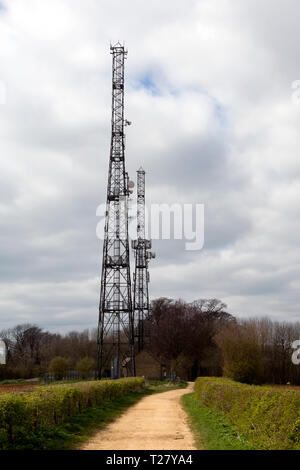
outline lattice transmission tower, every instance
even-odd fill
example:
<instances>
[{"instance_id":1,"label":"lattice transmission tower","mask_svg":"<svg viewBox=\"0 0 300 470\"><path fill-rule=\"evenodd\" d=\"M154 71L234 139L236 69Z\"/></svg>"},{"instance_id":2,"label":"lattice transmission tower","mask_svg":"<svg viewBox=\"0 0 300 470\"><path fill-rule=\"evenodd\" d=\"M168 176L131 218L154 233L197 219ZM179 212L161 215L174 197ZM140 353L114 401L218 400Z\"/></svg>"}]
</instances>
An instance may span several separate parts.
<instances>
[{"instance_id":1,"label":"lattice transmission tower","mask_svg":"<svg viewBox=\"0 0 300 470\"><path fill-rule=\"evenodd\" d=\"M103 250L101 287L99 308L97 374L98 378L109 375L113 378L120 378L122 363L126 363L128 374L135 376L134 343L134 326L132 302L130 268L128 226L128 197L130 192L128 175L125 168L125 143L124 126L131 123L124 120L124 68L127 52L121 44L117 42L116 46L111 46L112 62L112 126L107 195L107 201Z\"/></svg>"},{"instance_id":2,"label":"lattice transmission tower","mask_svg":"<svg viewBox=\"0 0 300 470\"><path fill-rule=\"evenodd\" d=\"M148 266L150 259L155 258L155 254L149 251L152 247L151 240L147 240L145 237L145 171L141 167L137 172L137 240L132 240L132 247L135 253L135 261L134 284L133 293L134 291L134 326L137 349L139 352L144 348L146 336L145 327L145 321L149 314L150 309L149 302L149 294L148 285L150 280Z\"/></svg>"}]
</instances>

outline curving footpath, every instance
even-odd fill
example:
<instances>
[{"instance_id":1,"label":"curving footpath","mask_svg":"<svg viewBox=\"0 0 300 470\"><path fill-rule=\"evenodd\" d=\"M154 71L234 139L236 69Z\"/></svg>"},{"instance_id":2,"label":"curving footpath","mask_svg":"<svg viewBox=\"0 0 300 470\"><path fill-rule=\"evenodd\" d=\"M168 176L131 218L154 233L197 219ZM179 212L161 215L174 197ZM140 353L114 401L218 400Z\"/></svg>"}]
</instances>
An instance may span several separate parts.
<instances>
[{"instance_id":1,"label":"curving footpath","mask_svg":"<svg viewBox=\"0 0 300 470\"><path fill-rule=\"evenodd\" d=\"M196 450L192 433L188 425L187 417L180 404L180 399L182 395L193 392L193 383L189 383L187 388L170 391L145 397L138 403L127 410L122 416L102 430L95 434L89 442L80 448L82 450Z\"/></svg>"}]
</instances>

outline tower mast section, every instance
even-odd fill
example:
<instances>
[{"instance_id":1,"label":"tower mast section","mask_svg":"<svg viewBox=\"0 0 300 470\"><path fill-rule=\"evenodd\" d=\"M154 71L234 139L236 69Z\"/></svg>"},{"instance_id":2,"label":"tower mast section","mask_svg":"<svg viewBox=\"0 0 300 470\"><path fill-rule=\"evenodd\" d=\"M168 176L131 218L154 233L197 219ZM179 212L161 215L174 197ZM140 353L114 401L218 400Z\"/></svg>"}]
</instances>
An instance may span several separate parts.
<instances>
[{"instance_id":1,"label":"tower mast section","mask_svg":"<svg viewBox=\"0 0 300 470\"><path fill-rule=\"evenodd\" d=\"M98 378L109 375L113 378L121 377L122 362L126 360L129 375L135 375L134 346L134 326L131 290L128 226L128 202L129 190L128 185L129 181L125 166L124 102L124 68L127 52L121 44L117 42L116 46L111 46L112 62L112 104L111 143L108 178L105 226L103 249L102 270L99 310L99 316L97 346L97 374Z\"/></svg>"},{"instance_id":2,"label":"tower mast section","mask_svg":"<svg viewBox=\"0 0 300 470\"><path fill-rule=\"evenodd\" d=\"M145 171L141 167L137 172L137 240L133 240L132 245L135 252L134 294L134 326L137 349L138 352L144 348L146 340L145 323L150 311L149 300L149 292L148 285L150 280L148 266L150 259L155 257L155 254L150 252L152 245L151 240L145 240Z\"/></svg>"}]
</instances>

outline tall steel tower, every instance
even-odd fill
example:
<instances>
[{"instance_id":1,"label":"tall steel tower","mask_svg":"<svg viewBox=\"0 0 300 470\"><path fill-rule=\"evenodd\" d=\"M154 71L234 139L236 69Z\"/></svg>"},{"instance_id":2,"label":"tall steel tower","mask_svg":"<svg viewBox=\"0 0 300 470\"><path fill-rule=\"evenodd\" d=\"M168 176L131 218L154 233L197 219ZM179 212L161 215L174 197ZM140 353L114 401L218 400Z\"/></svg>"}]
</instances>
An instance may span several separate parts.
<instances>
[{"instance_id":1,"label":"tall steel tower","mask_svg":"<svg viewBox=\"0 0 300 470\"><path fill-rule=\"evenodd\" d=\"M148 264L151 258L155 258L155 254L150 252L152 245L151 240L145 240L145 171L141 167L137 172L137 240L132 240L132 247L135 252L134 294L134 327L137 346L137 350L140 351L144 348L145 342L145 337L144 324L149 312L149 296L148 287L149 279Z\"/></svg>"},{"instance_id":2,"label":"tall steel tower","mask_svg":"<svg viewBox=\"0 0 300 470\"><path fill-rule=\"evenodd\" d=\"M111 52L113 60L112 67L112 129L107 194L107 200L103 254L101 288L99 310L97 372L98 378L102 377L109 368L111 378L120 378L122 361L126 361L129 375L135 375L134 346L134 329L131 290L128 227L128 212L129 180L125 168L125 159L124 126L131 123L124 121L124 65L127 52L121 44L117 42L116 46L111 46Z\"/></svg>"}]
</instances>

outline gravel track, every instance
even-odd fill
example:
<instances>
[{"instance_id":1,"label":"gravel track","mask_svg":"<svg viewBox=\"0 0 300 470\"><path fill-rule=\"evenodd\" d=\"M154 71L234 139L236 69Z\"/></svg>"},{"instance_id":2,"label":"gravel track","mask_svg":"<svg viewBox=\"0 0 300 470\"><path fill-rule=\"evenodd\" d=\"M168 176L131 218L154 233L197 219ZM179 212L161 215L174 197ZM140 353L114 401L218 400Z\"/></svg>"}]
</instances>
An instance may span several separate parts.
<instances>
[{"instance_id":1,"label":"gravel track","mask_svg":"<svg viewBox=\"0 0 300 470\"><path fill-rule=\"evenodd\" d=\"M160 393L145 397L135 405L129 408L122 416L102 430L95 434L88 443L82 446L80 450L195 450L194 441L193 436L187 422L187 417L180 404L181 395L193 392L193 383L189 383L187 388Z\"/></svg>"}]
</instances>

